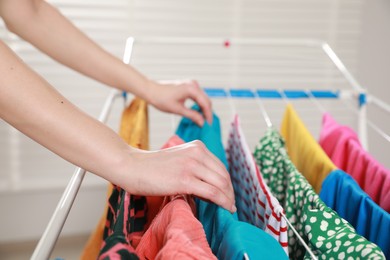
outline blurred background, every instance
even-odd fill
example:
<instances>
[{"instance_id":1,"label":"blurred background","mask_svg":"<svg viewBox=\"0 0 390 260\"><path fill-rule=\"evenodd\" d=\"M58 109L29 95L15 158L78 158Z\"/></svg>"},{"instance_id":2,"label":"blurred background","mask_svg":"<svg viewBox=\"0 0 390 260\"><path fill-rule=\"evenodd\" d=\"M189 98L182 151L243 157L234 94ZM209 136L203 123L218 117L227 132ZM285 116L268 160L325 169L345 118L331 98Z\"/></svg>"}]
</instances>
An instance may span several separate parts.
<instances>
[{"instance_id":1,"label":"blurred background","mask_svg":"<svg viewBox=\"0 0 390 260\"><path fill-rule=\"evenodd\" d=\"M246 45L235 44L234 39L250 38L280 40L286 42L293 40L327 41L353 75L368 92L390 104L390 1L386 0L207 0L113 0L109 1L97 0L49 0L68 18L93 39L117 57L122 58L127 37L136 37L131 63L143 73L154 79L194 78L198 80L202 87L222 88L305 89L347 90L352 88L318 47L303 45L250 44ZM0 259L29 259L38 240L42 234L73 172L75 167L27 138L4 122L0 121L0 246ZM96 118L110 89L78 74L53 61L8 31L0 19L0 37L28 64L75 104ZM95 227L104 207L107 182L88 173L84 181L52 257L77 258L91 230ZM218 99L213 99L214 111L220 116L224 138L229 129L229 122L235 112L239 114L248 143L252 149L265 130L266 125L257 101L253 99ZM320 101L320 105L308 99L292 101L314 137L318 138L323 107L340 122L357 129L357 101ZM150 127L151 149L158 149L173 132L180 118L163 114L150 107ZM368 127L369 152L380 162L389 168L390 143L372 127ZM151 37L188 37L221 39L220 44L153 44L143 40ZM368 119L385 133L390 134L390 115L370 104L368 108ZM285 106L284 100L266 100L263 104L274 125L279 128ZM123 102L115 102L108 124L114 131L118 129ZM230 42L228 49L224 44L225 40Z\"/></svg>"}]
</instances>

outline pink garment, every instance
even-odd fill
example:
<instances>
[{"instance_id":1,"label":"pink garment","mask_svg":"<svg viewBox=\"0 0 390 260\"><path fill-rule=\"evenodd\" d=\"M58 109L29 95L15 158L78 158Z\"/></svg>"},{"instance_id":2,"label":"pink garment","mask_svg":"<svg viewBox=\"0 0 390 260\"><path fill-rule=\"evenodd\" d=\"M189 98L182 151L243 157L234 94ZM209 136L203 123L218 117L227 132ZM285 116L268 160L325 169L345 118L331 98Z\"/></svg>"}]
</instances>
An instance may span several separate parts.
<instances>
[{"instance_id":1,"label":"pink garment","mask_svg":"<svg viewBox=\"0 0 390 260\"><path fill-rule=\"evenodd\" d=\"M388 212L390 212L390 171L385 168L364 150L361 145L355 132L350 128L346 126L340 125L326 112L323 116L322 128L319 142L321 146L331 159L335 165L352 176L363 190L381 207Z\"/></svg>"},{"instance_id":2,"label":"pink garment","mask_svg":"<svg viewBox=\"0 0 390 260\"><path fill-rule=\"evenodd\" d=\"M284 211L279 202L272 194L263 179L246 141L241 128L238 115L236 115L232 123L228 140L227 153L230 173L235 192L237 210L238 216L240 220L256 226L260 228L273 237L283 248L288 256L288 231L286 222L282 215Z\"/></svg>"},{"instance_id":3,"label":"pink garment","mask_svg":"<svg viewBox=\"0 0 390 260\"><path fill-rule=\"evenodd\" d=\"M163 203L163 208L152 222L148 230L146 231L136 249L136 252L140 259L216 259L211 250L206 238L205 232L201 223L195 218L194 213L189 204L190 202L194 207L194 200L189 196L179 195L171 198L166 197L166 201L171 200L165 205Z\"/></svg>"},{"instance_id":4,"label":"pink garment","mask_svg":"<svg viewBox=\"0 0 390 260\"><path fill-rule=\"evenodd\" d=\"M161 149L164 149L172 147L186 143L178 136L177 135L173 135L162 147Z\"/></svg>"},{"instance_id":5,"label":"pink garment","mask_svg":"<svg viewBox=\"0 0 390 260\"><path fill-rule=\"evenodd\" d=\"M196 208L192 196L178 195L177 196L165 197L147 196L148 212L147 214L148 218L147 229L138 243L136 247L136 254L142 259L216 259L212 252L210 247L207 241L205 232L203 226L195 216ZM185 143L176 135L169 139L161 149L164 149Z\"/></svg>"}]
</instances>

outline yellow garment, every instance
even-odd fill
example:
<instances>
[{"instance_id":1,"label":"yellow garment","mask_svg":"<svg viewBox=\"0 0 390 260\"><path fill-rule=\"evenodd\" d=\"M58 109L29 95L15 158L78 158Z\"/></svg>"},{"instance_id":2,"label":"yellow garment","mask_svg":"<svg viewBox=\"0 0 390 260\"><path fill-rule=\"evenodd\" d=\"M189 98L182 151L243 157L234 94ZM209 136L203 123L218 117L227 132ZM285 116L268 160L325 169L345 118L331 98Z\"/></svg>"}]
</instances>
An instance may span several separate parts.
<instances>
[{"instance_id":1,"label":"yellow garment","mask_svg":"<svg viewBox=\"0 0 390 260\"><path fill-rule=\"evenodd\" d=\"M306 178L313 187L316 192L320 192L323 181L329 173L337 168L322 149L314 138L306 128L290 103L286 108L281 126L281 134L285 140L288 153L293 163L296 167Z\"/></svg>"},{"instance_id":2,"label":"yellow garment","mask_svg":"<svg viewBox=\"0 0 390 260\"><path fill-rule=\"evenodd\" d=\"M149 140L148 117L147 102L136 97L129 106L123 111L119 133L122 139L131 146L145 150L149 149ZM85 260L92 259L97 259L102 244L104 227L106 222L107 208L107 203L103 213L103 214L97 226L90 236L79 259ZM112 192L112 184L108 184L107 197L107 200Z\"/></svg>"}]
</instances>

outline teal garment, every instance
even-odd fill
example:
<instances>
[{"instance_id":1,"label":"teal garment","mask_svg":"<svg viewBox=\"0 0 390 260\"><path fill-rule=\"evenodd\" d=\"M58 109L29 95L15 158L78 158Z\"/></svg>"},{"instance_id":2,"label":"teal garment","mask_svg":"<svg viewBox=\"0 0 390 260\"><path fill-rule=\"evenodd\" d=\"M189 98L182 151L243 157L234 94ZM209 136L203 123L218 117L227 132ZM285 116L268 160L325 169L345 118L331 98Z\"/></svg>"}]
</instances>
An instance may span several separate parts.
<instances>
[{"instance_id":1,"label":"teal garment","mask_svg":"<svg viewBox=\"0 0 390 260\"><path fill-rule=\"evenodd\" d=\"M199 140L203 142L207 147L216 157L220 159L228 170L228 165L225 151L222 144L221 139L221 131L219 118L213 113L213 118L212 125L208 124L206 120L204 126L200 127L188 118L182 118L176 133L180 138L186 142L190 142L195 140ZM197 111L201 111L200 110L199 106L195 105L191 108Z\"/></svg>"},{"instance_id":2,"label":"teal garment","mask_svg":"<svg viewBox=\"0 0 390 260\"><path fill-rule=\"evenodd\" d=\"M198 218L204 227L207 239L214 254L220 259L236 259L242 260L245 252L250 259L287 259L287 256L280 244L273 238L262 230L254 226L238 220L237 213L232 214L228 211L212 203L197 199L197 210ZM189 119L183 118L176 132L178 136L187 142L198 140L202 141L211 152L215 155L228 167L226 156L221 140L221 132L219 119L214 113L212 126L206 122L202 128L199 127ZM199 106L194 106L193 109L200 111Z\"/></svg>"}]
</instances>

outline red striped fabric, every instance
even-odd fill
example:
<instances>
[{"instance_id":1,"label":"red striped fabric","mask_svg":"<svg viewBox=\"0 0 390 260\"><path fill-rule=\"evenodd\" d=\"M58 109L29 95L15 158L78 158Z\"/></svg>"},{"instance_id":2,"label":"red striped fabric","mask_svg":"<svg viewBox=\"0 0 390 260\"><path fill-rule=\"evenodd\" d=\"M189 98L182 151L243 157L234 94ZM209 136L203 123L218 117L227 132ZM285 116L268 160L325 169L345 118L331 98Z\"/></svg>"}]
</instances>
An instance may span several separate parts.
<instances>
[{"instance_id":1,"label":"red striped fabric","mask_svg":"<svg viewBox=\"0 0 390 260\"><path fill-rule=\"evenodd\" d=\"M278 241L288 255L288 245L287 224L281 215L284 211L275 197L272 195L264 181L246 142L240 126L238 116L236 115L231 125L227 148L227 156L229 165L229 169L235 192L237 211L240 220L254 225L262 229L273 237Z\"/></svg>"}]
</instances>

